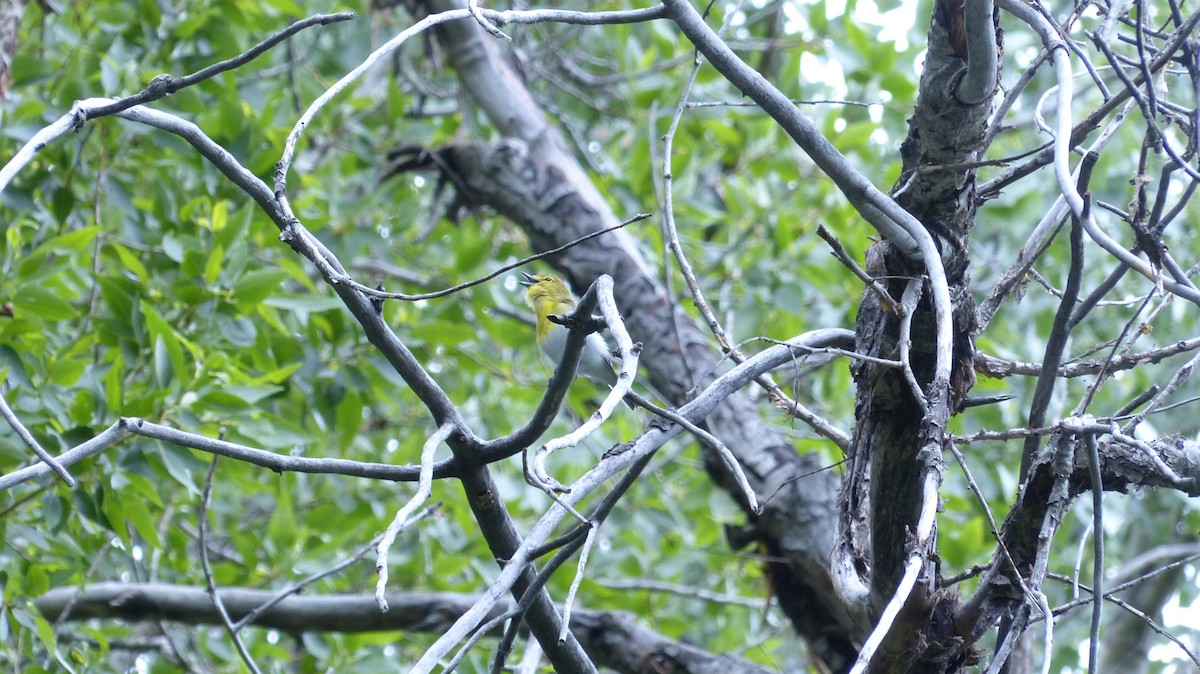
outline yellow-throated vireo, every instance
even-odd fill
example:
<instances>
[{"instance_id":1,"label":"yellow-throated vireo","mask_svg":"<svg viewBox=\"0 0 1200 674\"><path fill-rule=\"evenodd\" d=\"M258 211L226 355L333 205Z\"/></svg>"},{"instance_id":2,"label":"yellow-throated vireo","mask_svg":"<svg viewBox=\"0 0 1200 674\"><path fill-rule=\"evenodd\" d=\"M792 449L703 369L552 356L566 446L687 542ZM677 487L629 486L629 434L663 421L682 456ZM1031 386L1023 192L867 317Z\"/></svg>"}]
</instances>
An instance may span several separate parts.
<instances>
[{"instance_id":1,"label":"yellow-throated vireo","mask_svg":"<svg viewBox=\"0 0 1200 674\"><path fill-rule=\"evenodd\" d=\"M520 283L527 288L525 302L536 314L536 335L543 352L555 366L561 361L568 335L568 328L548 320L550 315L567 315L575 310L576 300L566 283L554 275L534 275L523 273L524 279ZM614 370L614 360L602 337L595 332L587 335L576 373L611 387L617 380Z\"/></svg>"}]
</instances>

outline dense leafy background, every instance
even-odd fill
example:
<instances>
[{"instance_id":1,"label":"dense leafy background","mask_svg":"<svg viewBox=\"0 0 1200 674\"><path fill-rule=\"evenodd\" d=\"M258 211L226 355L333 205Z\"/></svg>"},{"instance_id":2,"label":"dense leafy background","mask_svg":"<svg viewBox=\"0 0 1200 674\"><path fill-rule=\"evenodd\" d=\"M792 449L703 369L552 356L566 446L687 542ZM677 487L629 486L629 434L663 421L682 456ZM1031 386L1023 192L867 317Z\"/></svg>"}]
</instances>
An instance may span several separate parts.
<instances>
[{"instance_id":1,"label":"dense leafy background","mask_svg":"<svg viewBox=\"0 0 1200 674\"><path fill-rule=\"evenodd\" d=\"M58 453L129 415L284 453L412 463L431 428L429 418L311 269L289 251L257 208L180 140L153 130L106 118L52 144L0 197L0 302L11 302L13 317L0 319L0 367L6 374L8 400L45 446ZM713 107L688 110L675 139L674 174L680 233L716 310L738 339L786 338L813 327L852 326L860 288L813 233L825 223L860 260L872 232L772 122L753 107ZM308 130L289 187L297 213L361 280L397 290L444 287L530 253L523 234L499 217L477 211L449 220L429 178L407 175L382 181L387 148L495 136L475 109L458 105L452 73L440 70L427 42L416 41L323 112ZM133 439L72 470L82 483L74 491L48 479L0 494L1 667L35 671L124 671L132 655L113 649L114 639L157 632L157 627L92 622L53 629L26 602L51 588L102 580L155 580L203 585L195 553L199 495L211 456L159 443ZM760 600L770 594L754 551L730 552L721 527L743 521L732 501L709 483L693 446L676 445L659 458L603 529L581 596L585 606L635 611L649 627L716 651L735 651L776 668L794 671L803 656L780 617L757 608L606 586L606 580L650 579ZM346 4L236 1L169 2L72 2L53 15L35 3L26 8L11 94L0 108L0 156L6 160L28 137L83 97L132 95L159 73L184 74L239 53L306 12L347 10ZM864 103L805 105L804 110L875 183L886 188L899 176L898 145L913 103L925 21L930 5L815 2L746 8L726 36L791 97ZM663 135L691 66L692 52L671 25L659 24L591 28L546 25L510 29L528 84L571 139L619 215L657 209ZM413 488L341 477L282 474L225 460L218 465L212 520L217 581L231 586L276 587L334 564L370 542ZM500 435L522 422L537 404L547 373L533 351L514 279L504 277L444 300L387 304L386 317L483 435ZM410 19L353 2L359 21L309 30L251 64L153 105L191 120L267 180L291 125L310 101ZM476 592L497 572L455 483L434 486L441 508L394 547L392 576L398 588ZM292 636L249 630L246 637L261 665L294 671L401 671L432 637L408 634ZM1050 203L1044 174L1010 188L982 211L973 243L977 289L982 296ZM986 522L956 469L949 472L939 538L947 575L984 561L992 546ZM1033 285L1021 303L1006 306L978 345L993 356L1037 361L1056 300ZM1196 509L1166 496L1110 498L1112 559L1124 557L1122 532L1132 519L1165 536L1197 530ZM848 368L837 362L795 382L795 394L846 429L854 422ZM997 519L1015 491L1018 445L992 443L967 450ZM1021 426L1027 381L981 381L978 392L1016 392L1018 400L963 415L954 430ZM220 630L166 627L205 670L236 671L238 658ZM644 420L628 412L554 470L575 475L612 443L629 437ZM548 505L509 462L496 473L514 515L527 522ZM1015 128L996 143L995 158L1042 142L1031 122L1032 94L1011 113ZM1130 373L1104 390L1094 409L1108 413L1169 369ZM633 229L686 308L692 308L653 224ZM1128 202L1129 159L1116 152L1097 172L1115 204ZM1167 307L1143 345L1192 336L1182 327L1195 313L1178 304ZM370 592L374 579L370 557L312 591ZM837 462L837 450L763 404L763 414L793 435L797 447ZM1116 337L1133 306L1101 309L1085 328L1096 343ZM701 69L692 100L735 102L739 96L712 69ZM1035 47L1018 26L1008 26L1007 82ZM1061 661L1072 662L1087 619L1071 617L1059 626ZM0 435L0 467L6 472L30 460L27 450L8 432ZM1059 243L1038 267L1053 284L1062 284L1065 252ZM1195 434L1198 421L1185 411L1156 420L1156 428ZM1190 227L1181 222L1172 249L1184 260L1200 250ZM1061 533L1067 547L1083 533L1089 505ZM581 382L571 404L579 415L596 392ZM151 671L174 671L176 666L153 654L140 663ZM1146 282L1130 278L1118 288L1127 297L1146 292ZM1063 400L1074 401L1087 380L1066 385ZM1092 286L1111 268L1099 263L1088 271ZM1186 583L1178 603L1194 604L1194 583ZM551 586L560 598L571 576L563 572ZM1075 556L1065 555L1057 571L1071 574ZM467 670L486 668L485 655L475 655ZM1118 140L1135 154L1140 136Z\"/></svg>"}]
</instances>

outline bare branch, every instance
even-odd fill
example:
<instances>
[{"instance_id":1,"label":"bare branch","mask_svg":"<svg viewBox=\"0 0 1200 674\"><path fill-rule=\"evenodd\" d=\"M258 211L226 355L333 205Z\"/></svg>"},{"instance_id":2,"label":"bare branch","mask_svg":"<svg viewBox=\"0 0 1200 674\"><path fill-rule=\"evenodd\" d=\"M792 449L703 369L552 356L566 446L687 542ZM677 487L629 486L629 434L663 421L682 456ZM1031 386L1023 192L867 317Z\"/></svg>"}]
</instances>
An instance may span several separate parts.
<instances>
[{"instance_id":1,"label":"bare branch","mask_svg":"<svg viewBox=\"0 0 1200 674\"><path fill-rule=\"evenodd\" d=\"M379 612L371 595L304 594L291 596L259 617L254 625L286 632L323 631L350 633L395 630L435 633L442 631L448 622L468 608L476 597L453 593L394 593L387 596L392 609L387 615ZM632 664L648 658L668 657L681 674L721 671L730 674L768 674L770 670L736 657L714 654L639 627L628 614L576 609L574 632L598 662L616 671L632 673L638 670ZM202 588L163 584L133 584L113 582L84 586L71 620L120 619L135 622L150 620L170 620L188 624L220 624L211 600ZM225 587L218 590L231 615L241 616L273 595L269 590ZM55 620L77 587L54 588L33 602L48 620ZM509 606L502 606L493 615L502 615Z\"/></svg>"},{"instance_id":2,"label":"bare branch","mask_svg":"<svg viewBox=\"0 0 1200 674\"><path fill-rule=\"evenodd\" d=\"M385 612L389 610L385 596L388 577L388 555L390 548L399 532L407 526L413 513L427 502L430 496L433 476L433 457L438 447L449 438L456 429L453 425L447 424L440 427L428 438L423 447L420 460L420 472L417 492L404 506L400 508L380 539L376 549L377 553L376 571L378 578L375 595L380 611Z\"/></svg>"},{"instance_id":3,"label":"bare branch","mask_svg":"<svg viewBox=\"0 0 1200 674\"><path fill-rule=\"evenodd\" d=\"M198 540L201 565L205 579L208 594L220 620L243 662L253 674L261 674L261 671L250 654L240 636L223 602L209 562L207 534L213 481L220 456L214 456L210 464L203 490L198 518L199 530Z\"/></svg>"},{"instance_id":4,"label":"bare branch","mask_svg":"<svg viewBox=\"0 0 1200 674\"><path fill-rule=\"evenodd\" d=\"M8 404L4 397L4 391L0 387L0 413L21 439L34 453L40 461L56 473L69 487L74 488L77 484L75 479L70 475L66 468L47 452L20 421Z\"/></svg>"},{"instance_id":5,"label":"bare branch","mask_svg":"<svg viewBox=\"0 0 1200 674\"><path fill-rule=\"evenodd\" d=\"M1171 345L1138 353L1115 357L1108 364L1108 371L1127 370L1132 369L1148 364L1158 363L1167 358L1200 349L1200 337L1177 342ZM1003 378L1013 375L1035 376L1042 370L1042 364L1036 363L1009 361L984 354L978 354L976 358L976 371L991 377ZM1057 377L1070 378L1097 374L1105 368L1106 359L1090 359L1081 361L1068 362L1057 369Z\"/></svg>"}]
</instances>

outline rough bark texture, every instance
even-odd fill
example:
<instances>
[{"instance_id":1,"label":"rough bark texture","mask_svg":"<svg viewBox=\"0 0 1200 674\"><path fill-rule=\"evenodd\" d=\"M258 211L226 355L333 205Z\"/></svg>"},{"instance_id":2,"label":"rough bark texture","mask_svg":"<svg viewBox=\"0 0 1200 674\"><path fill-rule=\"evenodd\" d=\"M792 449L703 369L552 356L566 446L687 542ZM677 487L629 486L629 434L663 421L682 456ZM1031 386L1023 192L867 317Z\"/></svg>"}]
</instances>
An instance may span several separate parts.
<instances>
[{"instance_id":1,"label":"rough bark texture","mask_svg":"<svg viewBox=\"0 0 1200 674\"><path fill-rule=\"evenodd\" d=\"M1028 479L1001 528L1004 544L1023 575L1027 573L1038 549L1046 518L1055 518L1060 506L1051 502L1055 479L1052 451L1047 447L1034 462ZM997 550L975 593L963 603L955 618L955 629L966 642L974 642L993 627L1000 618L1012 612L1024 600L1009 563L1001 551ZM1142 486L1158 484L1166 486L1162 473L1145 454L1115 442L1100 445L1101 477L1106 491L1126 492L1131 485ZM1195 497L1200 484L1200 443L1175 439L1162 439L1154 445L1165 461L1187 484L1175 487ZM1066 478L1071 498L1085 492L1091 485L1089 470L1082 456L1076 456L1069 474Z\"/></svg>"},{"instance_id":2,"label":"rough bark texture","mask_svg":"<svg viewBox=\"0 0 1200 674\"><path fill-rule=\"evenodd\" d=\"M12 83L12 61L17 49L19 24L25 4L20 0L0 0L0 102L3 102Z\"/></svg>"},{"instance_id":3,"label":"rough bark texture","mask_svg":"<svg viewBox=\"0 0 1200 674\"><path fill-rule=\"evenodd\" d=\"M978 157L990 110L989 104L963 105L954 94L966 62L960 39L956 51L953 26L961 23L961 8L940 2L929 31L929 50L921 80L919 99L902 149L903 169L894 197L926 226L940 244L954 310L954 366L951 379L950 409L956 409L974 382L972 341L974 306L967 289L967 243L976 208L974 170L921 171L930 166L958 165ZM854 437L854 458L842 497L847 532L865 569L872 611L878 612L892 596L901 577L921 508L922 481L932 458L918 452L936 420L925 414L901 371L868 363L855 368L857 425ZM872 665L874 671L955 671L974 658L972 653L954 650L953 619L954 595L937 591L935 556L931 556L915 590ZM885 311L877 296L867 292L857 315L858 352L892 360L899 356L901 318ZM917 305L912 323L910 361L917 381L925 388L933 379L935 349L933 308L926 295ZM911 278L920 277L924 271L901 257L887 242L878 243L868 254L867 269L899 300Z\"/></svg>"},{"instance_id":4,"label":"rough bark texture","mask_svg":"<svg viewBox=\"0 0 1200 674\"><path fill-rule=\"evenodd\" d=\"M524 621L539 641L547 645L543 649L547 658L558 671L593 672L596 668L587 659L592 656L581 651L582 644L574 643L572 632L560 644L558 635L562 633L562 617L544 587L533 590L537 573L536 568L530 564L512 585L512 595L517 599L534 590L537 594ZM484 466L466 472L460 479L481 533L487 541L489 548L498 559L511 559L519 547L520 535L516 530L488 470Z\"/></svg>"}]
</instances>

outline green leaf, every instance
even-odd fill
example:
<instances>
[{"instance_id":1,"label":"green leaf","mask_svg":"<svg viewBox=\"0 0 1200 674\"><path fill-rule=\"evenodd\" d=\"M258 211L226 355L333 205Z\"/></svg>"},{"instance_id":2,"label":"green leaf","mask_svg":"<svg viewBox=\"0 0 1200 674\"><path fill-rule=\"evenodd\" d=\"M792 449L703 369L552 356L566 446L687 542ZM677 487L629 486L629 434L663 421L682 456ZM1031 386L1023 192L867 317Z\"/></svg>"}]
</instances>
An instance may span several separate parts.
<instances>
[{"instance_id":1,"label":"green leaf","mask_svg":"<svg viewBox=\"0 0 1200 674\"><path fill-rule=\"evenodd\" d=\"M203 279L210 285L215 284L225 263L225 249L219 245L215 245L212 249L206 261L203 272Z\"/></svg>"},{"instance_id":2,"label":"green leaf","mask_svg":"<svg viewBox=\"0 0 1200 674\"><path fill-rule=\"evenodd\" d=\"M280 476L277 484L274 509L268 525L268 535L281 549L290 547L296 540L296 521L290 486L294 481L293 477L285 473Z\"/></svg>"},{"instance_id":3,"label":"green leaf","mask_svg":"<svg viewBox=\"0 0 1200 674\"><path fill-rule=\"evenodd\" d=\"M246 273L236 282L232 294L232 298L235 302L245 304L258 304L271 295L288 276L287 272L277 269L261 269Z\"/></svg>"},{"instance_id":4,"label":"green leaf","mask_svg":"<svg viewBox=\"0 0 1200 674\"><path fill-rule=\"evenodd\" d=\"M254 386L260 386L266 384L275 384L287 381L302 365L301 363L293 363L265 373L255 378L248 380L248 384Z\"/></svg>"},{"instance_id":5,"label":"green leaf","mask_svg":"<svg viewBox=\"0 0 1200 674\"><path fill-rule=\"evenodd\" d=\"M39 285L28 285L19 289L12 299L14 317L35 320L55 321L79 318L79 312L69 303L65 301L57 294Z\"/></svg>"},{"instance_id":6,"label":"green leaf","mask_svg":"<svg viewBox=\"0 0 1200 674\"><path fill-rule=\"evenodd\" d=\"M180 337L150 303L144 301L139 304L146 321L146 326L153 340L153 353L155 373L160 386L167 387L176 377L185 377L187 370Z\"/></svg>"},{"instance_id":7,"label":"green leaf","mask_svg":"<svg viewBox=\"0 0 1200 674\"><path fill-rule=\"evenodd\" d=\"M491 240L481 236L465 236L463 241L459 242L455 249L456 264L458 269L470 269L480 264L485 258L491 247Z\"/></svg>"},{"instance_id":8,"label":"green leaf","mask_svg":"<svg viewBox=\"0 0 1200 674\"><path fill-rule=\"evenodd\" d=\"M92 226L74 230L49 238L21 260L20 271L20 276L29 276L45 265L48 258L55 253L65 253L69 254L81 252L93 242L100 231L100 227Z\"/></svg>"},{"instance_id":9,"label":"green leaf","mask_svg":"<svg viewBox=\"0 0 1200 674\"><path fill-rule=\"evenodd\" d=\"M277 10L282 14L296 16L300 16L305 14L302 8L292 0L265 0L264 4Z\"/></svg>"},{"instance_id":10,"label":"green leaf","mask_svg":"<svg viewBox=\"0 0 1200 674\"><path fill-rule=\"evenodd\" d=\"M123 386L122 371L125 360L119 351L110 352L112 361L111 366L102 379L104 385L106 406L111 410L118 410L122 408L123 394Z\"/></svg>"},{"instance_id":11,"label":"green leaf","mask_svg":"<svg viewBox=\"0 0 1200 674\"><path fill-rule=\"evenodd\" d=\"M75 396L72 400L68 411L71 421L81 426L91 424L95 420L96 402L93 394L91 390L86 388L81 388L76 390Z\"/></svg>"},{"instance_id":12,"label":"green leaf","mask_svg":"<svg viewBox=\"0 0 1200 674\"><path fill-rule=\"evenodd\" d=\"M165 234L162 241L163 250L167 257L177 263L182 263L184 256L184 250L182 244L178 238L170 234Z\"/></svg>"},{"instance_id":13,"label":"green leaf","mask_svg":"<svg viewBox=\"0 0 1200 674\"><path fill-rule=\"evenodd\" d=\"M339 298L335 297L312 295L276 295L266 298L263 303L269 306L299 312L321 312L342 309L345 305Z\"/></svg>"},{"instance_id":14,"label":"green leaf","mask_svg":"<svg viewBox=\"0 0 1200 674\"><path fill-rule=\"evenodd\" d=\"M223 200L217 202L214 206L210 222L210 228L214 233L218 233L225 229L228 222L228 202Z\"/></svg>"},{"instance_id":15,"label":"green leaf","mask_svg":"<svg viewBox=\"0 0 1200 674\"><path fill-rule=\"evenodd\" d=\"M261 386L235 385L226 387L223 390L228 394L236 397L248 405L254 405L269 397L283 392L285 389L279 386Z\"/></svg>"},{"instance_id":16,"label":"green leaf","mask_svg":"<svg viewBox=\"0 0 1200 674\"><path fill-rule=\"evenodd\" d=\"M463 322L455 322L439 320L431 321L424 321L413 326L412 333L414 337L427 342L448 346L461 344L477 337L479 329Z\"/></svg>"},{"instance_id":17,"label":"green leaf","mask_svg":"<svg viewBox=\"0 0 1200 674\"><path fill-rule=\"evenodd\" d=\"M202 492L193 477L194 471L204 470L204 464L193 456L189 450L173 446L169 447L159 443L158 447L159 455L168 474L178 483L186 488L191 495L199 496Z\"/></svg>"},{"instance_id":18,"label":"green leaf","mask_svg":"<svg viewBox=\"0 0 1200 674\"><path fill-rule=\"evenodd\" d=\"M122 510L127 522L131 523L139 535L153 548L161 548L161 542L158 537L156 522L149 509L150 500L143 489L136 490L130 487L116 490L121 502ZM130 476L131 483L136 479L145 479L138 476Z\"/></svg>"},{"instance_id":19,"label":"green leaf","mask_svg":"<svg viewBox=\"0 0 1200 674\"><path fill-rule=\"evenodd\" d=\"M68 217L75 208L76 204L75 196L71 190L67 188L59 188L52 191L50 204L52 213L58 223L65 223Z\"/></svg>"},{"instance_id":20,"label":"green leaf","mask_svg":"<svg viewBox=\"0 0 1200 674\"><path fill-rule=\"evenodd\" d=\"M160 334L155 337L153 352L153 359L155 379L159 387L165 388L169 388L174 379L174 371L171 366L170 358L164 337Z\"/></svg>"},{"instance_id":21,"label":"green leaf","mask_svg":"<svg viewBox=\"0 0 1200 674\"><path fill-rule=\"evenodd\" d=\"M66 521L64 504L62 499L56 494L49 494L42 500L43 516L50 531L54 533L60 533L62 528Z\"/></svg>"},{"instance_id":22,"label":"green leaf","mask_svg":"<svg viewBox=\"0 0 1200 674\"><path fill-rule=\"evenodd\" d=\"M34 616L37 637L48 652L57 654L57 643L54 628L50 623L40 616ZM31 596L39 596L45 593L46 589L38 588L42 591L31 591Z\"/></svg>"},{"instance_id":23,"label":"green leaf","mask_svg":"<svg viewBox=\"0 0 1200 674\"><path fill-rule=\"evenodd\" d=\"M175 36L182 40L187 40L191 38L199 31L210 23L212 13L205 11L194 11L183 20L175 25Z\"/></svg>"},{"instance_id":24,"label":"green leaf","mask_svg":"<svg viewBox=\"0 0 1200 674\"><path fill-rule=\"evenodd\" d=\"M65 358L58 358L51 362L50 372L48 373L50 381L56 385L69 387L75 385L88 367L89 363L86 360Z\"/></svg>"},{"instance_id":25,"label":"green leaf","mask_svg":"<svg viewBox=\"0 0 1200 674\"><path fill-rule=\"evenodd\" d=\"M340 452L345 453L352 443L362 430L362 423L364 406L360 396L348 392L338 403L335 410L335 429L338 439L338 445Z\"/></svg>"},{"instance_id":26,"label":"green leaf","mask_svg":"<svg viewBox=\"0 0 1200 674\"><path fill-rule=\"evenodd\" d=\"M105 489L102 496L101 507L107 521L108 529L119 538L128 547L130 542L128 529L125 525L126 517L118 496L114 494L112 489Z\"/></svg>"},{"instance_id":27,"label":"green leaf","mask_svg":"<svg viewBox=\"0 0 1200 674\"><path fill-rule=\"evenodd\" d=\"M145 266L137 255L121 244L110 242L109 246L117 255L124 269L133 273L137 279L144 282L149 279L149 274Z\"/></svg>"},{"instance_id":28,"label":"green leaf","mask_svg":"<svg viewBox=\"0 0 1200 674\"><path fill-rule=\"evenodd\" d=\"M127 324L132 318L135 294L133 292L132 284L125 280L106 276L102 276L97 279L101 296L112 314L122 322Z\"/></svg>"}]
</instances>

